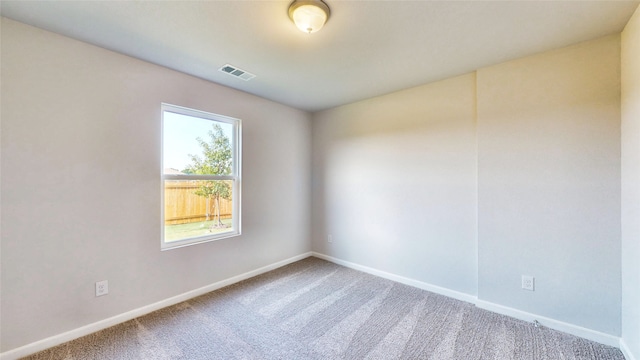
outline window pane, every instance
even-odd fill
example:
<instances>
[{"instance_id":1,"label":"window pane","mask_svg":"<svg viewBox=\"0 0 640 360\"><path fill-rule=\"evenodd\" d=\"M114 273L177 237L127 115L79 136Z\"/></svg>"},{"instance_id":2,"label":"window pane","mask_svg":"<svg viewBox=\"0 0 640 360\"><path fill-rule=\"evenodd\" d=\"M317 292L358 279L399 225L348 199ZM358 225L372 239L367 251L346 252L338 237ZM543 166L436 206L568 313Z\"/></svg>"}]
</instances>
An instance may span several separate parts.
<instances>
[{"instance_id":1,"label":"window pane","mask_svg":"<svg viewBox=\"0 0 640 360\"><path fill-rule=\"evenodd\" d=\"M233 227L233 180L165 180L164 185L164 223L164 238L166 243L190 238L216 235L236 231Z\"/></svg>"},{"instance_id":2,"label":"window pane","mask_svg":"<svg viewBox=\"0 0 640 360\"><path fill-rule=\"evenodd\" d=\"M161 246L163 250L240 235L240 202L241 120L215 114L162 103L163 140L163 216L163 234Z\"/></svg>"},{"instance_id":3,"label":"window pane","mask_svg":"<svg viewBox=\"0 0 640 360\"><path fill-rule=\"evenodd\" d=\"M164 111L163 116L164 125L163 140L163 166L165 174L227 175L231 175L233 167L233 124Z\"/></svg>"}]
</instances>

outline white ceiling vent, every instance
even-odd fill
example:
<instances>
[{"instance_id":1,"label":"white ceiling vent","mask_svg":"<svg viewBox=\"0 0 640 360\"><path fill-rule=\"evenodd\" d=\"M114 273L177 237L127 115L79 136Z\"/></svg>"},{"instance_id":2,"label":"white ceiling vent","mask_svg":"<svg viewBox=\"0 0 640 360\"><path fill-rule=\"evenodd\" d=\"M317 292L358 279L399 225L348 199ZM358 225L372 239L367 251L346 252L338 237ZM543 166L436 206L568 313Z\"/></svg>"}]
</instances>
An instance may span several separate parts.
<instances>
[{"instance_id":1,"label":"white ceiling vent","mask_svg":"<svg viewBox=\"0 0 640 360\"><path fill-rule=\"evenodd\" d=\"M222 72L241 79L245 81L251 80L253 78L257 76L253 74L238 68L232 65L228 64L226 64L218 70Z\"/></svg>"}]
</instances>

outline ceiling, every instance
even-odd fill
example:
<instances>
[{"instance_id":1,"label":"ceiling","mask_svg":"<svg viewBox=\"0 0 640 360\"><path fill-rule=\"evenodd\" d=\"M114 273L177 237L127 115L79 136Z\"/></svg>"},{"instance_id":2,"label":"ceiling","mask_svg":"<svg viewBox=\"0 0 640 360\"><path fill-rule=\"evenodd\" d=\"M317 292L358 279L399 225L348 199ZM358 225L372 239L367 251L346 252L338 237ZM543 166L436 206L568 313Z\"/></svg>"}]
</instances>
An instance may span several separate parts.
<instances>
[{"instance_id":1,"label":"ceiling","mask_svg":"<svg viewBox=\"0 0 640 360\"><path fill-rule=\"evenodd\" d=\"M317 111L466 73L482 67L610 34L620 33L638 5L638 1L354 1L325 0L331 9L331 17L323 29L313 35L300 32L288 18L288 1L18 1L2 0L0 4L2 16L58 33L307 111ZM258 76L245 82L217 70L228 63Z\"/></svg>"}]
</instances>

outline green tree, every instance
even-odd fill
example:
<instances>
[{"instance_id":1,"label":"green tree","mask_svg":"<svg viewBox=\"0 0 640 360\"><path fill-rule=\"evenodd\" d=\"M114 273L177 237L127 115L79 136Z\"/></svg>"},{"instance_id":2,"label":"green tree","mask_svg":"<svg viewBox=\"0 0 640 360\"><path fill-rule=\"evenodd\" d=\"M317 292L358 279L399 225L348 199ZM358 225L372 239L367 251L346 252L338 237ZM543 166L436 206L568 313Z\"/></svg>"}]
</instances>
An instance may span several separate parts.
<instances>
[{"instance_id":1,"label":"green tree","mask_svg":"<svg viewBox=\"0 0 640 360\"><path fill-rule=\"evenodd\" d=\"M202 149L202 155L196 155L188 154L192 162L182 172L189 174L208 175L230 175L232 167L232 151L229 138L225 135L222 128L219 124L213 123L212 129L208 133L208 142L199 137L196 140ZM211 212L211 206L213 205L213 214L216 220L212 226L218 228L225 227L220 218L220 198L231 200L231 188L229 181L219 180L213 181L203 181L195 192L196 195L207 198L207 220L210 220Z\"/></svg>"}]
</instances>

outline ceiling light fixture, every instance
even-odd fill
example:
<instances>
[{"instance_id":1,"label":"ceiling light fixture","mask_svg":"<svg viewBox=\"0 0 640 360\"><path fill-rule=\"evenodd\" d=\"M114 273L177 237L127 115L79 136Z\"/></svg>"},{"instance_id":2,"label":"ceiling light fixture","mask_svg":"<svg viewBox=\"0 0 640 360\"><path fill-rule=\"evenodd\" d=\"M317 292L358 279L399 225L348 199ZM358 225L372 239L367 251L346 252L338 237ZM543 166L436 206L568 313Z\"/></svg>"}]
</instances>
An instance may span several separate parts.
<instances>
[{"instance_id":1,"label":"ceiling light fixture","mask_svg":"<svg viewBox=\"0 0 640 360\"><path fill-rule=\"evenodd\" d=\"M327 4L320 0L295 0L289 7L289 16L291 19L300 30L307 33L312 33L316 32L322 28L330 16L330 10Z\"/></svg>"}]
</instances>

